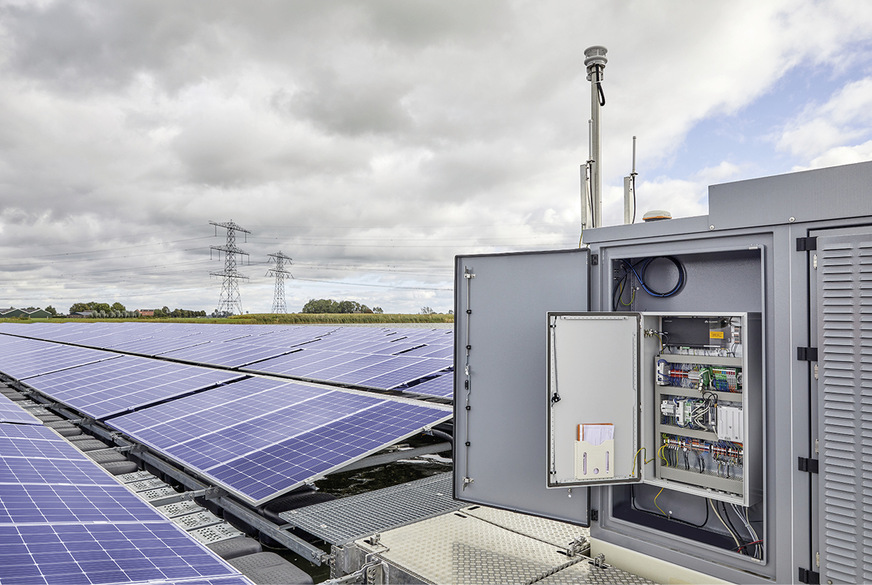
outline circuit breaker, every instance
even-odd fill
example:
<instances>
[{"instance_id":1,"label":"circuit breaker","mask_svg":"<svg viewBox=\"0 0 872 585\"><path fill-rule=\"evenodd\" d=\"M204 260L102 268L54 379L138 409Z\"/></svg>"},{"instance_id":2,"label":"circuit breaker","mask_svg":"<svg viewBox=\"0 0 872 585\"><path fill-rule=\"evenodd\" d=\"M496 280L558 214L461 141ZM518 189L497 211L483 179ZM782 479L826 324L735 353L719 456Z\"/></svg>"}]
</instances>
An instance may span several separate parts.
<instances>
[{"instance_id":1,"label":"circuit breaker","mask_svg":"<svg viewBox=\"0 0 872 585\"><path fill-rule=\"evenodd\" d=\"M759 314L729 313L549 313L548 376L548 488L639 482L749 507L760 498L762 461L761 339Z\"/></svg>"}]
</instances>

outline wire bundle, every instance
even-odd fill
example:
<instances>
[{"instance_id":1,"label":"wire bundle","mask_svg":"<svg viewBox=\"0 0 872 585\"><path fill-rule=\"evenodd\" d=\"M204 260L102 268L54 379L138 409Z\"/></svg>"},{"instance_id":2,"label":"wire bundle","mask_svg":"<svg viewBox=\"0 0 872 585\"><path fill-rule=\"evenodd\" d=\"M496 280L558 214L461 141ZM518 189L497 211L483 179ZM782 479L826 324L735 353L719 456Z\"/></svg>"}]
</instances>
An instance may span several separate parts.
<instances>
[{"instance_id":1,"label":"wire bundle","mask_svg":"<svg viewBox=\"0 0 872 585\"><path fill-rule=\"evenodd\" d=\"M679 260L671 255L661 257L649 257L640 259L636 261L621 259L624 270L624 274L617 281L613 291L613 310L617 311L620 304L627 306L631 305L635 296L635 289L628 303L623 301L624 292L631 273L638 283L640 288L650 296L661 298L671 297L681 291L687 280L687 276L685 268ZM654 261L661 258L670 261L678 270L678 279L672 289L664 292L658 291L650 287L646 282L647 270Z\"/></svg>"}]
</instances>

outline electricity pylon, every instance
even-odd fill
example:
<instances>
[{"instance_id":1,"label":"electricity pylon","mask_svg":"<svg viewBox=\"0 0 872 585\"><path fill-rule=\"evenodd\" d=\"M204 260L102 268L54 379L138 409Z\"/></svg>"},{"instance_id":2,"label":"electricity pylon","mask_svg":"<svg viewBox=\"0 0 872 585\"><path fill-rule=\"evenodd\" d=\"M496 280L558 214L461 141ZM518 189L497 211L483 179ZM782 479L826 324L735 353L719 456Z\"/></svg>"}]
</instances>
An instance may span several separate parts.
<instances>
[{"instance_id":1,"label":"electricity pylon","mask_svg":"<svg viewBox=\"0 0 872 585\"><path fill-rule=\"evenodd\" d=\"M291 265L291 258L280 252L268 255L270 258L269 262L275 262L275 267L268 270L266 276L275 276L275 287L272 312L284 314L287 313L285 300L284 283L285 279L293 278L293 275L285 269L285 262Z\"/></svg>"},{"instance_id":2,"label":"electricity pylon","mask_svg":"<svg viewBox=\"0 0 872 585\"><path fill-rule=\"evenodd\" d=\"M211 246L210 249L225 253L225 264L224 271L219 273L214 272L210 275L223 277L222 290L217 309L218 313L242 314L242 307L238 284L238 280L248 278L238 273L236 266L236 255L249 255L235 245L236 232L252 233L232 221L221 223L209 221L210 224L216 226L216 236L218 226L227 230L227 237L225 246Z\"/></svg>"}]
</instances>

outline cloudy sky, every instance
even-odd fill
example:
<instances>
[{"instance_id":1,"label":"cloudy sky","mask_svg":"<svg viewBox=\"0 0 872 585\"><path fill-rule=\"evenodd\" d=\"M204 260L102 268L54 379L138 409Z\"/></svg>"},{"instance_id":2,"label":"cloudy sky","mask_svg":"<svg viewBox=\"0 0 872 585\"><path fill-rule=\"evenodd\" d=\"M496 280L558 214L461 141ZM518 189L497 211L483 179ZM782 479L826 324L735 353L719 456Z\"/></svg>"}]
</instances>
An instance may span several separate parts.
<instances>
[{"instance_id":1,"label":"cloudy sky","mask_svg":"<svg viewBox=\"0 0 872 585\"><path fill-rule=\"evenodd\" d=\"M848 0L659 1L349 0L126 0L0 0L0 306L53 306L64 312L76 301L120 302L129 308L176 307L212 311L218 304L225 258L209 249L224 244L226 232L209 224L232 221L252 232L236 244L250 255L240 259L242 305L247 312L271 310L274 279L267 277L268 254L280 251L294 259L286 291L288 310L297 312L309 298L350 299L391 312L446 311L452 307L452 267L455 254L574 247L579 235L579 166L586 158L590 93L582 53L591 44L608 47L603 120L604 224L622 222L622 177L630 172L632 136L637 136L638 210L668 209L677 217L707 214L707 185L871 159L872 149L872 3Z\"/></svg>"}]
</instances>

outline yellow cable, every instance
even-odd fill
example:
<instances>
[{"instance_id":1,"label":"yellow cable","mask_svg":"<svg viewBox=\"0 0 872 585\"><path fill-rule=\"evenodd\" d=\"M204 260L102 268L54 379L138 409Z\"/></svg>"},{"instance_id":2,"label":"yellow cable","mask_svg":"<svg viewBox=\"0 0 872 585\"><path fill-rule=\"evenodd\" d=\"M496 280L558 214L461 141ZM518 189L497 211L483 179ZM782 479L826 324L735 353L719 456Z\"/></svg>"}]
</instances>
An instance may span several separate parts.
<instances>
[{"instance_id":1,"label":"yellow cable","mask_svg":"<svg viewBox=\"0 0 872 585\"><path fill-rule=\"evenodd\" d=\"M668 460L663 453L663 450L668 446L665 442L658 450L658 454L663 461L666 467L670 466Z\"/></svg>"},{"instance_id":2,"label":"yellow cable","mask_svg":"<svg viewBox=\"0 0 872 585\"><path fill-rule=\"evenodd\" d=\"M665 488L661 488L661 489L655 497L654 500L654 504L657 508L663 515L668 517L668 516L657 504L657 499Z\"/></svg>"},{"instance_id":3,"label":"yellow cable","mask_svg":"<svg viewBox=\"0 0 872 585\"><path fill-rule=\"evenodd\" d=\"M646 448L642 447L635 453L632 464L631 471L631 476L635 471L636 467L636 461L638 457L639 453L645 451L647 454ZM652 462L655 458L645 460L643 455L643 465Z\"/></svg>"}]
</instances>

